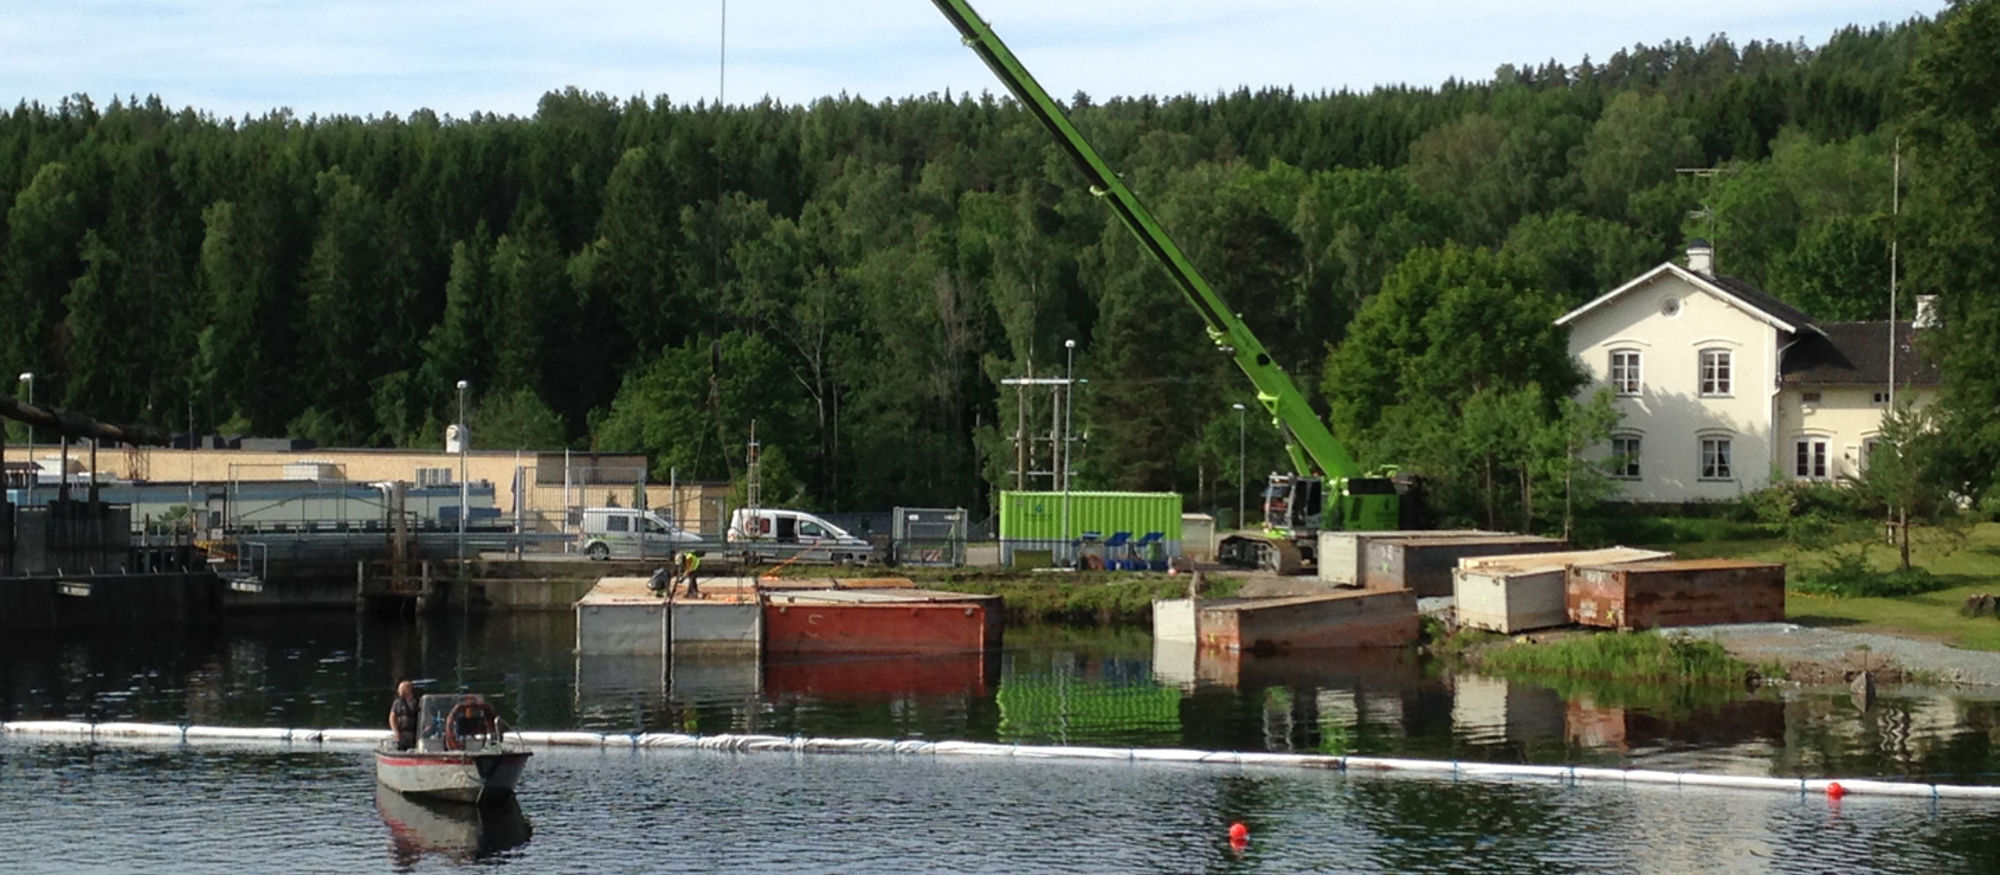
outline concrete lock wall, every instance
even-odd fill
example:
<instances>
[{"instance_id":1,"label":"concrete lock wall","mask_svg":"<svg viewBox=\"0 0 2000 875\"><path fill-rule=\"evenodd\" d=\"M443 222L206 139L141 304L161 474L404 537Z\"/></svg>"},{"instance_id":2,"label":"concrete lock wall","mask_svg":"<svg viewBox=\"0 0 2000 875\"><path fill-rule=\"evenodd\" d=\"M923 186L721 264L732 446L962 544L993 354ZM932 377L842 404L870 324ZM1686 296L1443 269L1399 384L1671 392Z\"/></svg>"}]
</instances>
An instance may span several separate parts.
<instances>
[{"instance_id":1,"label":"concrete lock wall","mask_svg":"<svg viewBox=\"0 0 2000 875\"><path fill-rule=\"evenodd\" d=\"M188 573L18 578L0 587L0 628L25 629L54 629L96 625L119 626L210 621L220 617L222 583L212 573Z\"/></svg>"}]
</instances>

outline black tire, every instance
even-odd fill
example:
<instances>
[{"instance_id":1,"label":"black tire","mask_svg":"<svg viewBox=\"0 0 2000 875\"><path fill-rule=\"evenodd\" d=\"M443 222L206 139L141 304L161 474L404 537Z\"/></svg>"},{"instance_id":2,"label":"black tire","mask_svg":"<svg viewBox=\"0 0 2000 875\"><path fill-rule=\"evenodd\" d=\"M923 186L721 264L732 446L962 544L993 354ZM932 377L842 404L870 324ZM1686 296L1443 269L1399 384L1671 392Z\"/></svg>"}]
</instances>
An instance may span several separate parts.
<instances>
[{"instance_id":1,"label":"black tire","mask_svg":"<svg viewBox=\"0 0 2000 875\"><path fill-rule=\"evenodd\" d=\"M606 561L609 557L609 550L607 545L600 543L589 545L586 554L591 561Z\"/></svg>"}]
</instances>

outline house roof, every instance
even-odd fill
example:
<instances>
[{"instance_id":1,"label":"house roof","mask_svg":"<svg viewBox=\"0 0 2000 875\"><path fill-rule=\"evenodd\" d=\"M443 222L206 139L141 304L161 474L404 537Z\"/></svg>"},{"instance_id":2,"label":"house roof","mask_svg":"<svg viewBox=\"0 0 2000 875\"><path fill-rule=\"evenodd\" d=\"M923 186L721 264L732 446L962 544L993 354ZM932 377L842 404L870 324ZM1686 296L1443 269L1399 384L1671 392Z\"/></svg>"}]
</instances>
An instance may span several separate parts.
<instances>
[{"instance_id":1,"label":"house roof","mask_svg":"<svg viewBox=\"0 0 2000 875\"><path fill-rule=\"evenodd\" d=\"M1887 321L1822 323L1820 334L1803 336L1797 344L1786 350L1780 368L1780 382L1789 385L1864 385L1889 383L1890 325ZM1895 326L1895 378L1898 385L1936 386L1943 382L1936 361L1922 355L1914 341L1918 333L1909 322L1897 322Z\"/></svg>"},{"instance_id":2,"label":"house roof","mask_svg":"<svg viewBox=\"0 0 2000 875\"><path fill-rule=\"evenodd\" d=\"M1752 306L1782 321L1795 326L1794 332L1818 327L1818 323L1807 314L1746 282L1735 277L1716 274L1710 281Z\"/></svg>"},{"instance_id":3,"label":"house roof","mask_svg":"<svg viewBox=\"0 0 2000 875\"><path fill-rule=\"evenodd\" d=\"M1747 283L1734 277L1699 274L1671 262L1666 262L1560 317L1555 324L1564 325L1636 289L1646 286L1661 277L1670 274L1697 288L1714 295L1742 309L1754 317L1788 333L1817 332L1819 327L1808 315Z\"/></svg>"}]
</instances>

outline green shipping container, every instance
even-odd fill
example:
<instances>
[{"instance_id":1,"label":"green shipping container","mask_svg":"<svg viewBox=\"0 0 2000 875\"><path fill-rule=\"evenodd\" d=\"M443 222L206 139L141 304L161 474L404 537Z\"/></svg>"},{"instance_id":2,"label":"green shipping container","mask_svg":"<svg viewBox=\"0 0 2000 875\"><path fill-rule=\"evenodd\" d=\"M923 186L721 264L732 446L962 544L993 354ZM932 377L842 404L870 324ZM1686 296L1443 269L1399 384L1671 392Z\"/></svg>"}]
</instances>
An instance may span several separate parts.
<instances>
[{"instance_id":1,"label":"green shipping container","mask_svg":"<svg viewBox=\"0 0 2000 875\"><path fill-rule=\"evenodd\" d=\"M1083 532L1094 532L1107 539L1117 532L1128 532L1134 540L1150 532L1161 532L1162 540L1173 545L1176 554L1182 537L1182 498L1175 493L1094 492L1002 492L999 537L1004 541L1073 541Z\"/></svg>"}]
</instances>

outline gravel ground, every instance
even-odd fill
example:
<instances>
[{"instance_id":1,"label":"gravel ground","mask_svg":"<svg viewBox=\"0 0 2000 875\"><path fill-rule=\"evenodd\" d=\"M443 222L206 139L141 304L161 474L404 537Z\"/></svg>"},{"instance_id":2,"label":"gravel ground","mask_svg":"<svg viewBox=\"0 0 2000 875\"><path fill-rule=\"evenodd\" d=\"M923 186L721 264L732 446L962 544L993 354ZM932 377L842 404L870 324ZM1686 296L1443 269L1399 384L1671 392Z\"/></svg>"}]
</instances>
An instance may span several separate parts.
<instances>
[{"instance_id":1,"label":"gravel ground","mask_svg":"<svg viewBox=\"0 0 2000 875\"><path fill-rule=\"evenodd\" d=\"M1743 660L1754 664L1776 659L1792 669L1794 676L1806 683L1841 682L1845 671L1864 667L1879 668L1885 661L1944 683L2000 688L2000 652L1969 651L1933 642L1889 635L1783 623L1753 623L1688 627L1670 630L1716 641ZM1240 597L1274 597L1340 591L1313 578L1247 573ZM1432 615L1452 608L1453 598L1419 598L1419 612Z\"/></svg>"},{"instance_id":2,"label":"gravel ground","mask_svg":"<svg viewBox=\"0 0 2000 875\"><path fill-rule=\"evenodd\" d=\"M1938 643L1888 635L1782 623L1757 623L1690 627L1671 630L1716 641L1740 657L1753 662L1765 659L1838 665L1856 662L1856 651L1865 651L1865 659L1885 658L1907 669L1936 675L1939 680L1956 684L2000 686L2000 653L1958 649Z\"/></svg>"}]
</instances>

